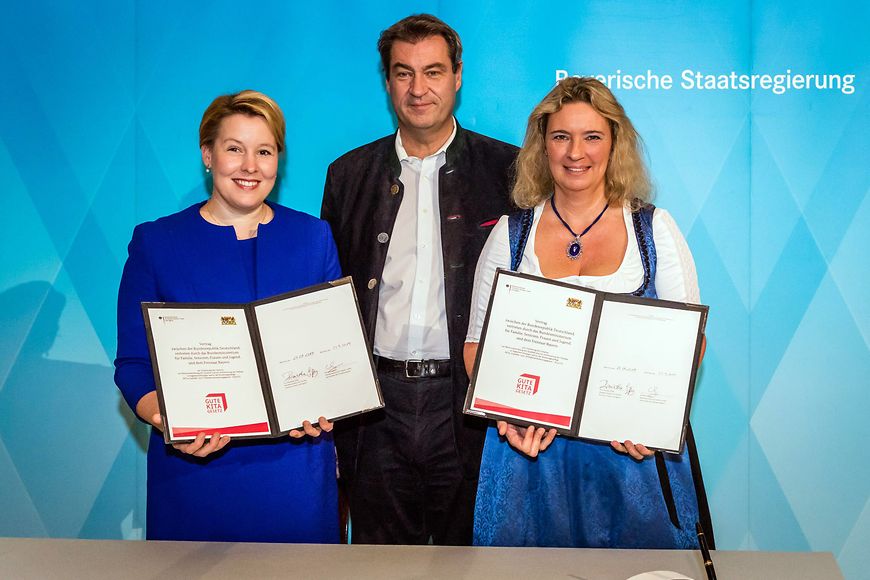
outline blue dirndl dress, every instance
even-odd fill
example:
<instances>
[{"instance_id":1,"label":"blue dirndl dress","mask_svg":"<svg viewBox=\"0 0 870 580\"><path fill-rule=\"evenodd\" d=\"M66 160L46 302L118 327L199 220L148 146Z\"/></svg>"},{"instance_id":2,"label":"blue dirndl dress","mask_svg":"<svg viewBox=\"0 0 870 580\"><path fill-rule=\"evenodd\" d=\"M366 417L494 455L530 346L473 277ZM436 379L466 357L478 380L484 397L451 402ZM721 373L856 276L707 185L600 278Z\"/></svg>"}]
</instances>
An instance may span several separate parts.
<instances>
[{"instance_id":1,"label":"blue dirndl dress","mask_svg":"<svg viewBox=\"0 0 870 580\"><path fill-rule=\"evenodd\" d=\"M638 462L626 454L615 452L608 444L558 436L547 450L534 459L521 454L501 440L494 425L488 428L483 452L475 511L474 544L480 546L528 546L605 548L696 549L695 522L700 521L712 539L712 528L691 429L687 433L687 441L681 454L656 453L656 457ZM643 284L633 295L656 298L655 281L656 257L652 226L653 206L646 206L632 215L644 270ZM529 232L532 209L513 215L509 221L513 270L517 267Z\"/></svg>"}]
</instances>

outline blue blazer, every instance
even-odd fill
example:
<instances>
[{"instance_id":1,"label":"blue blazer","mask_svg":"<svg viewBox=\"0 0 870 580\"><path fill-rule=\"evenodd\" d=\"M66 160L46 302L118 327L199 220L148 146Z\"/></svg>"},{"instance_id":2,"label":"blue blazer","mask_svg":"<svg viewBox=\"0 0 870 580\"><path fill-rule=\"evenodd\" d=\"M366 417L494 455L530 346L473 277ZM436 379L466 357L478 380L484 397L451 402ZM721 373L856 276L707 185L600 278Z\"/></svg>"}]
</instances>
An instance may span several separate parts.
<instances>
[{"instance_id":1,"label":"blue blazer","mask_svg":"<svg viewBox=\"0 0 870 580\"><path fill-rule=\"evenodd\" d=\"M326 222L273 203L274 219L257 230L253 289L244 253L232 227L209 224L199 214L200 203L178 213L135 227L119 290L118 311L118 345L115 381L133 411L140 398L155 388L140 302L144 301L244 303L341 277L341 272L330 228ZM226 448L204 459L181 454L163 442L161 434L154 429L148 449L148 483L147 538L153 539L306 542L338 542L338 528L334 445L327 434L317 439L232 440Z\"/></svg>"},{"instance_id":2,"label":"blue blazer","mask_svg":"<svg viewBox=\"0 0 870 580\"><path fill-rule=\"evenodd\" d=\"M269 204L275 213L271 223L260 225L256 245L256 294L252 294L234 230L231 226L216 226L205 221L199 214L200 202L182 211L136 227L128 247L129 257L124 269L119 292L118 313L118 345L115 378L129 406L134 409L140 398L155 388L140 303L144 301L242 303L264 298L340 277L341 272L330 228L326 222L277 204Z\"/></svg>"}]
</instances>

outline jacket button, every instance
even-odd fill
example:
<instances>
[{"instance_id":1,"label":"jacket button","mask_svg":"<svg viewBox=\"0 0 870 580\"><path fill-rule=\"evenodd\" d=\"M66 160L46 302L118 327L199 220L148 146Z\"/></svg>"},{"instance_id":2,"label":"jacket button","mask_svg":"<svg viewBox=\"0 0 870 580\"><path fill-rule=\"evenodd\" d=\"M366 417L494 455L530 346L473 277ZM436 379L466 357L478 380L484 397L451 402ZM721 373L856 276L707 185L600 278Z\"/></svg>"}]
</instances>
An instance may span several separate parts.
<instances>
[{"instance_id":1,"label":"jacket button","mask_svg":"<svg viewBox=\"0 0 870 580\"><path fill-rule=\"evenodd\" d=\"M373 278L369 280L368 285L367 285L370 290L374 288L377 284L377 279L375 278Z\"/></svg>"},{"instance_id":2,"label":"jacket button","mask_svg":"<svg viewBox=\"0 0 870 580\"><path fill-rule=\"evenodd\" d=\"M398 194L399 190L399 186L397 184L393 184L390 189L390 193L394 195Z\"/></svg>"},{"instance_id":3,"label":"jacket button","mask_svg":"<svg viewBox=\"0 0 870 580\"><path fill-rule=\"evenodd\" d=\"M383 232L377 236L377 238L378 242L383 243L381 244L385 243L389 240L389 236L387 233Z\"/></svg>"}]
</instances>

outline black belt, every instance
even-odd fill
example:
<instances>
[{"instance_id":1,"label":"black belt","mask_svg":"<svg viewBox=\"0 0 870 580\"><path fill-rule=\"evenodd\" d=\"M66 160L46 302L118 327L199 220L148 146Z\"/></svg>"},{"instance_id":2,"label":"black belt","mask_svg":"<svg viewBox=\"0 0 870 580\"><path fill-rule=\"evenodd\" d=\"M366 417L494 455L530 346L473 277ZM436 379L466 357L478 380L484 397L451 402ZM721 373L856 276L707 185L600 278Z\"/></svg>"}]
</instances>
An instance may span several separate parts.
<instances>
[{"instance_id":1,"label":"black belt","mask_svg":"<svg viewBox=\"0 0 870 580\"><path fill-rule=\"evenodd\" d=\"M379 371L401 373L408 378L427 378L446 377L451 375L451 369L452 365L450 360L439 360L435 359L398 361L381 357L377 357L377 367Z\"/></svg>"}]
</instances>

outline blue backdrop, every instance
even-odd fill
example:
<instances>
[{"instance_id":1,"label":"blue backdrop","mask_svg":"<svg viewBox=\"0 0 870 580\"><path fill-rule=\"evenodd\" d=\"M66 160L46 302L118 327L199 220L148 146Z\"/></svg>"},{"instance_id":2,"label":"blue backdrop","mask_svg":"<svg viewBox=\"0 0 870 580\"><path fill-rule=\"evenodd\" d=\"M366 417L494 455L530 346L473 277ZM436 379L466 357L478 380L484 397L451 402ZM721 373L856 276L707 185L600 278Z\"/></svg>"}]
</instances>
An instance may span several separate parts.
<instances>
[{"instance_id":1,"label":"blue backdrop","mask_svg":"<svg viewBox=\"0 0 870 580\"><path fill-rule=\"evenodd\" d=\"M519 144L527 114L561 74L590 74L607 77L644 137L661 204L673 213L695 253L704 301L711 305L709 340L693 414L720 549L833 550L848 578L866 577L870 564L870 465L862 443L870 439L866 392L870 382L870 303L863 294L870 267L861 253L870 245L868 55L867 4L833 0L822 7L810 1L697 2L593 1L574 3L506 1L344 3L139 2L90 0L83 2L9 4L0 25L0 172L9 221L1 230L0 313L0 536L140 538L144 521L144 430L123 406L112 382L116 289L133 225L177 210L206 196L196 136L203 108L218 94L254 87L276 98L288 117L288 148L277 200L316 215L327 164L343 152L394 130L375 47L379 31L410 12L433 12L459 30L465 45L464 83L457 115L463 126ZM670 87L630 88L638 76L672 79Z\"/></svg>"}]
</instances>

